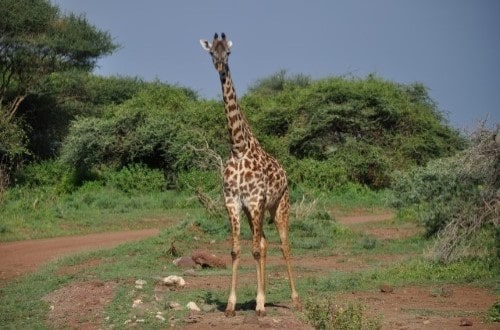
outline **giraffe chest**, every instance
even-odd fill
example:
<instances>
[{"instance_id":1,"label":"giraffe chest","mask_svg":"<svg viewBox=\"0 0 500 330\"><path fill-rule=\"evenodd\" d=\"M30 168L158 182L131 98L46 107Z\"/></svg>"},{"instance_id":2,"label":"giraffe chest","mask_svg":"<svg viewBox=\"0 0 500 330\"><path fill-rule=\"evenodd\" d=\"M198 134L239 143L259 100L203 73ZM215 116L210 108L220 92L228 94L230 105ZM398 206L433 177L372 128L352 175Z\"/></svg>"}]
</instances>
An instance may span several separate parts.
<instances>
[{"instance_id":1,"label":"giraffe chest","mask_svg":"<svg viewBox=\"0 0 500 330\"><path fill-rule=\"evenodd\" d=\"M242 157L241 159L234 158L230 158L226 164L224 172L224 193L226 197L238 200L245 205L263 202L268 206L275 203L279 198L286 187L286 179L284 171L278 164L267 159Z\"/></svg>"}]
</instances>

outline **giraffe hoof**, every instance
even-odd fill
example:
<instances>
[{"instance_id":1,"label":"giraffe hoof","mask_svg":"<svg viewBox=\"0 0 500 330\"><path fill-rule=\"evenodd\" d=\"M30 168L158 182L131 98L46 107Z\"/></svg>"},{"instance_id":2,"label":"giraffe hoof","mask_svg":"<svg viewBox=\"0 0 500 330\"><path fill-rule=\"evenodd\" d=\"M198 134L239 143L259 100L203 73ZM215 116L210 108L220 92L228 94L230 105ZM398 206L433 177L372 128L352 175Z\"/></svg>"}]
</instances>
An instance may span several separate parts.
<instances>
[{"instance_id":1,"label":"giraffe hoof","mask_svg":"<svg viewBox=\"0 0 500 330\"><path fill-rule=\"evenodd\" d=\"M265 317L266 315L266 311L264 310L256 310L256 315L259 317Z\"/></svg>"},{"instance_id":2,"label":"giraffe hoof","mask_svg":"<svg viewBox=\"0 0 500 330\"><path fill-rule=\"evenodd\" d=\"M232 317L236 316L236 314L234 310L226 310L225 312L225 316L228 317Z\"/></svg>"}]
</instances>

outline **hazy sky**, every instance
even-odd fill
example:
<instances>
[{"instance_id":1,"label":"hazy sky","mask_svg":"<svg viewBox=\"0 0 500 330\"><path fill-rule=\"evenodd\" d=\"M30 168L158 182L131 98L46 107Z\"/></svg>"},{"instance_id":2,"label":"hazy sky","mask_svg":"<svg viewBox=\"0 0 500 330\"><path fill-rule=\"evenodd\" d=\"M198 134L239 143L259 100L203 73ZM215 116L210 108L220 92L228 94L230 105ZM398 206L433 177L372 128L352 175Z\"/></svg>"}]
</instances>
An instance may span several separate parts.
<instances>
[{"instance_id":1,"label":"hazy sky","mask_svg":"<svg viewBox=\"0 0 500 330\"><path fill-rule=\"evenodd\" d=\"M494 0L364 0L322 1L290 0L250 1L208 0L52 0L65 13L85 14L90 23L110 33L121 48L112 55L98 61L97 74L137 76L147 80L155 79L192 88L205 98L220 98L220 82L208 54L200 46L198 40L202 38L211 40L215 32L224 32L233 43L230 65L237 92L241 96L256 81L285 68L291 74L301 73L316 78L343 75L363 77L372 72L383 78L402 83L420 82L430 88L430 95L447 115L452 125L460 129L474 127L477 121L488 116L490 126L500 122L500 1Z\"/></svg>"}]
</instances>

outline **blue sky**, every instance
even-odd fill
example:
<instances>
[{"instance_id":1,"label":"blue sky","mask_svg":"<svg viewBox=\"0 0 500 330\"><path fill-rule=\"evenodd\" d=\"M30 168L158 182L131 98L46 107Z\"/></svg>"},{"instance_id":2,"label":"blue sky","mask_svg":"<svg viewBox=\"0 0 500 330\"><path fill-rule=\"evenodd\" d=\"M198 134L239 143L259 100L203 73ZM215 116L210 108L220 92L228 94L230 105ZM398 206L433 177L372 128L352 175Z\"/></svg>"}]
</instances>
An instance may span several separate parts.
<instances>
[{"instance_id":1,"label":"blue sky","mask_svg":"<svg viewBox=\"0 0 500 330\"><path fill-rule=\"evenodd\" d=\"M480 119L488 118L489 127L500 121L500 0L421 0L417 1L397 0L346 0L338 1L274 0L270 1L188 0L51 0L65 13L85 14L90 23L101 29L109 32L122 47L112 55L101 59L95 72L101 75L117 75L137 76L147 80L155 79L192 88L205 98L220 98L220 82L208 55L197 42L201 38L212 40L214 32L224 32L233 43L230 65L237 92L241 96L256 81L283 69L292 74L301 73L316 78L344 75L362 77L372 73L389 80L401 83L421 82L430 89L430 94L454 127L461 129L472 129Z\"/></svg>"}]
</instances>

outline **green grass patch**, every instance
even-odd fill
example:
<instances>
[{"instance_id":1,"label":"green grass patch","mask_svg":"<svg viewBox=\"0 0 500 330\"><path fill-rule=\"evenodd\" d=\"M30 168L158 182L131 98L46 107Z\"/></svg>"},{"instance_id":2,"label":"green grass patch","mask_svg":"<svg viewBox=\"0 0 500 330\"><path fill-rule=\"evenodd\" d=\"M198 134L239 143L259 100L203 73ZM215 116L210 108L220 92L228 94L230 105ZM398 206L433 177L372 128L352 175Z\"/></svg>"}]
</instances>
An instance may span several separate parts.
<instances>
[{"instance_id":1,"label":"green grass patch","mask_svg":"<svg viewBox=\"0 0 500 330\"><path fill-rule=\"evenodd\" d=\"M32 188L24 187L13 188L8 190L0 212L0 241L7 241L40 238L118 230L143 228L150 227L143 219L157 219L156 223L167 223L180 218L189 210L198 207L195 200L191 199L188 195L174 191L162 191L132 194L110 187L103 186L95 182L90 182L73 192L60 195L54 188L49 186Z\"/></svg>"}]
</instances>

